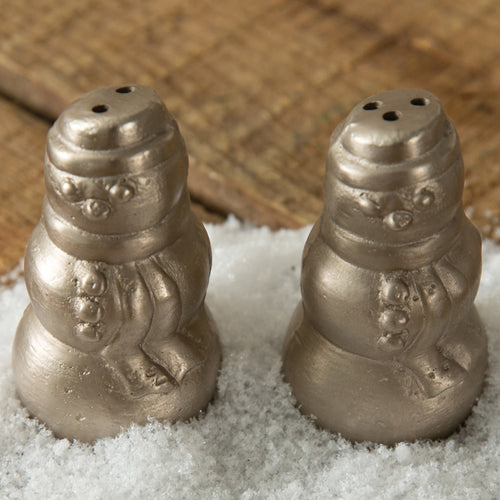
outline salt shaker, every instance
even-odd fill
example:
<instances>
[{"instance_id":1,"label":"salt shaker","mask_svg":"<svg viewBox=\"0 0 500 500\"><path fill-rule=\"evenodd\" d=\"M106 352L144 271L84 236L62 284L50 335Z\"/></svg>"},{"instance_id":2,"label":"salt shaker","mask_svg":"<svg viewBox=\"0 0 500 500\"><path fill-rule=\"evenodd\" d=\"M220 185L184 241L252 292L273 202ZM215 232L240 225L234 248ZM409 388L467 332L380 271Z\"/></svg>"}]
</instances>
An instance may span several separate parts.
<instances>
[{"instance_id":1,"label":"salt shaker","mask_svg":"<svg viewBox=\"0 0 500 500\"><path fill-rule=\"evenodd\" d=\"M40 221L32 233L25 255L25 276L30 302L18 326L13 349L13 372L18 395L30 413L46 423L57 436L89 442L101 437L112 436L132 423L143 424L150 418L173 421L195 417L207 406L214 394L221 355L217 329L204 302L211 265L211 248L205 229L192 212L186 186L188 158L177 124L153 89L137 85L97 89L83 96L64 111L48 133L45 163L46 196Z\"/></svg>"},{"instance_id":2,"label":"salt shaker","mask_svg":"<svg viewBox=\"0 0 500 500\"><path fill-rule=\"evenodd\" d=\"M451 434L469 414L480 393L487 365L487 340L473 301L478 289L481 271L481 241L479 233L465 215L461 200L464 176L460 146L455 129L435 95L423 90L405 89L380 93L359 103L333 133L327 157L324 210L311 232L304 248L301 283L302 299L293 315L285 343L283 372L302 411L315 417L318 425L353 441L369 441L387 444L424 438L439 438Z\"/></svg>"}]
</instances>

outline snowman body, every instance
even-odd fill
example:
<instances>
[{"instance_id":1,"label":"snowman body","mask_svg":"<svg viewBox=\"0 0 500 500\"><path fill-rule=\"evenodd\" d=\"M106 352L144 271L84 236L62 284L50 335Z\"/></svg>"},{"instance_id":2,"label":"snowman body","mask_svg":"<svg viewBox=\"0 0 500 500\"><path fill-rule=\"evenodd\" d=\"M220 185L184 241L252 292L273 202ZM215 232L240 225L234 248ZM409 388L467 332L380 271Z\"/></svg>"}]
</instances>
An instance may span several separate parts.
<instances>
[{"instance_id":1,"label":"snowman body","mask_svg":"<svg viewBox=\"0 0 500 500\"><path fill-rule=\"evenodd\" d=\"M325 210L310 235L304 249L301 286L302 297L290 325L285 347L283 370L303 411L316 417L320 425L355 441L372 441L390 444L398 441L442 437L452 432L468 415L481 389L486 365L486 338L473 301L478 289L481 270L481 241L477 230L464 215L461 200L463 169L456 134L435 96L423 91L407 90L383 93L362 102L335 132L330 146L325 184ZM383 120L388 112L398 120Z\"/></svg>"},{"instance_id":2,"label":"snowman body","mask_svg":"<svg viewBox=\"0 0 500 500\"><path fill-rule=\"evenodd\" d=\"M192 213L186 188L187 156L176 124L154 92L144 87L135 86L123 94L113 87L91 92L68 108L49 133L45 168L47 193L40 222L33 232L26 251L25 268L26 282L31 301L18 327L13 352L13 367L18 395L30 412L45 422L59 436L87 441L115 434L132 423L143 424L149 417L173 421L197 416L213 397L220 360L220 348L215 325L204 302L211 264L210 244L205 229ZM100 100L106 102L106 117L96 116L94 108L100 110Z\"/></svg>"}]
</instances>

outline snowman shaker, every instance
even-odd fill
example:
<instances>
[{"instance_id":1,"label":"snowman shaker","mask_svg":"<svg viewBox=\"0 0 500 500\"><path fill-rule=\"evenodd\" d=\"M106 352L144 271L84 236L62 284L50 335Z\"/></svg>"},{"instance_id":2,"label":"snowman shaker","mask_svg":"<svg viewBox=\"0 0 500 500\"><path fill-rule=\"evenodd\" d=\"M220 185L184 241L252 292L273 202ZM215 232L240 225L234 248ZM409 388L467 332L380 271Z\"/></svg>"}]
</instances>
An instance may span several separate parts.
<instances>
[{"instance_id":1,"label":"snowman shaker","mask_svg":"<svg viewBox=\"0 0 500 500\"><path fill-rule=\"evenodd\" d=\"M481 242L479 233L465 215L461 200L464 178L460 147L456 132L437 98L427 91L406 89L386 92L371 97L359 103L333 133L327 158L324 211L311 232L304 248L301 283L302 299L293 315L285 343L283 372L302 411L315 417L319 425L352 441L369 441L387 444L424 438L438 438L448 436L463 422L480 394L487 365L487 340L473 301L478 289L481 270Z\"/></svg>"},{"instance_id":2,"label":"snowman shaker","mask_svg":"<svg viewBox=\"0 0 500 500\"><path fill-rule=\"evenodd\" d=\"M195 417L207 406L214 394L221 355L216 327L204 302L211 265L211 248L205 229L192 213L186 185L188 158L177 124L155 92L147 87L133 86L100 88L83 96L63 112L48 134L45 167L46 195L41 218L28 243L25 260L25 275L30 302L18 326L13 349L13 372L18 395L30 413L48 425L57 436L89 442L101 437L112 436L132 423L143 424L150 418L173 421Z\"/></svg>"}]
</instances>

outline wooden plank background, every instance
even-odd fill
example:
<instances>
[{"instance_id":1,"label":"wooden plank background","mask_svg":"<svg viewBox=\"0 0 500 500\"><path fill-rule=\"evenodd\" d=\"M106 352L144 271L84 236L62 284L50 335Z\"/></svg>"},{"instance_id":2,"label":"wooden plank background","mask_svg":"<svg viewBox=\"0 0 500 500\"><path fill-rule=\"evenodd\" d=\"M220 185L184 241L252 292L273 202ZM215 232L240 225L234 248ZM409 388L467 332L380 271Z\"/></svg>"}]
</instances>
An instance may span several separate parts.
<instances>
[{"instance_id":1,"label":"wooden plank background","mask_svg":"<svg viewBox=\"0 0 500 500\"><path fill-rule=\"evenodd\" d=\"M455 124L461 138L466 168L465 204L484 235L500 241L500 3L496 0L419 0L314 0L192 1L170 0L65 0L3 0L0 22L0 154L2 177L0 184L0 275L16 265L39 214L43 195L43 152L46 130L64 107L84 92L109 84L138 83L155 87L178 120L190 154L189 186L198 212L204 220L221 221L228 212L258 224L294 228L313 222L321 211L323 173L328 140L334 128L356 102L373 93L397 87L423 87L438 95Z\"/></svg>"}]
</instances>

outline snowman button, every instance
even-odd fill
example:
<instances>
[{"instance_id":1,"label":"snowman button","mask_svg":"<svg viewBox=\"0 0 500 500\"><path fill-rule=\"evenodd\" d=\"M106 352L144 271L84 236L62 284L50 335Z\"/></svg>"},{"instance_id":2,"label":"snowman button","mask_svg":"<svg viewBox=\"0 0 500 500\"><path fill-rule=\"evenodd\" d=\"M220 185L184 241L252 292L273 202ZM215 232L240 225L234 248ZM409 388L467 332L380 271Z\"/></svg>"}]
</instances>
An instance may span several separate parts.
<instances>
[{"instance_id":1,"label":"snowman button","mask_svg":"<svg viewBox=\"0 0 500 500\"><path fill-rule=\"evenodd\" d=\"M91 341L98 341L101 337L99 333L97 325L92 324L83 322L77 324L75 328L75 332L76 336L84 340Z\"/></svg>"},{"instance_id":2,"label":"snowman button","mask_svg":"<svg viewBox=\"0 0 500 500\"><path fill-rule=\"evenodd\" d=\"M76 312L76 316L81 320L85 322L92 323L96 323L102 318L104 314L104 310L101 305L97 302L89 298L78 298L75 305Z\"/></svg>"},{"instance_id":3,"label":"snowman button","mask_svg":"<svg viewBox=\"0 0 500 500\"><path fill-rule=\"evenodd\" d=\"M82 278L81 283L82 288L85 293L91 296L100 296L105 292L107 284L106 279L103 273L97 270L92 270Z\"/></svg>"},{"instance_id":4,"label":"snowman button","mask_svg":"<svg viewBox=\"0 0 500 500\"><path fill-rule=\"evenodd\" d=\"M402 281L398 279L388 281L382 285L381 290L381 297L383 301L389 304L395 304L395 305L404 303L408 301L410 295L408 286Z\"/></svg>"},{"instance_id":5,"label":"snowman button","mask_svg":"<svg viewBox=\"0 0 500 500\"><path fill-rule=\"evenodd\" d=\"M401 332L401 331L409 321L409 316L405 311L398 309L387 309L382 312L380 319L380 324L384 330L394 333Z\"/></svg>"}]
</instances>

